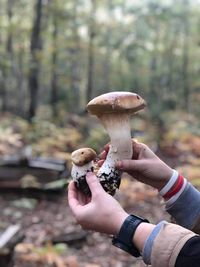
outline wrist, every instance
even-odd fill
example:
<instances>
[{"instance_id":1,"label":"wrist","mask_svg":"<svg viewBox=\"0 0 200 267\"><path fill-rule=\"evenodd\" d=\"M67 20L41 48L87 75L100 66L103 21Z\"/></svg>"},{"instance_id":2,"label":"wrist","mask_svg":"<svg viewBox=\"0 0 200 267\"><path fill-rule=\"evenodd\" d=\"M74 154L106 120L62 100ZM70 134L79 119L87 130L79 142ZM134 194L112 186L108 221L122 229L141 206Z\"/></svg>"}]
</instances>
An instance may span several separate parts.
<instances>
[{"instance_id":1,"label":"wrist","mask_svg":"<svg viewBox=\"0 0 200 267\"><path fill-rule=\"evenodd\" d=\"M157 188L158 191L161 191L167 184L171 178L173 174L174 170L168 167L168 169L163 172L161 177L162 179L159 184L158 184L156 188Z\"/></svg>"},{"instance_id":2,"label":"wrist","mask_svg":"<svg viewBox=\"0 0 200 267\"><path fill-rule=\"evenodd\" d=\"M167 192L171 190L171 189L174 185L176 182L178 178L178 172L175 170L174 169L170 178L169 178L167 183L166 183L164 187L162 187L159 191L159 195L163 197Z\"/></svg>"},{"instance_id":3,"label":"wrist","mask_svg":"<svg viewBox=\"0 0 200 267\"><path fill-rule=\"evenodd\" d=\"M155 227L155 225L148 223L142 222L136 229L136 230L133 236L133 242L134 244L140 252L143 250L145 243L147 239Z\"/></svg>"},{"instance_id":4,"label":"wrist","mask_svg":"<svg viewBox=\"0 0 200 267\"><path fill-rule=\"evenodd\" d=\"M119 212L121 213L117 213L114 217L113 215L112 220L114 224L112 233L113 235L117 235L119 232L124 222L129 215L128 213L124 212Z\"/></svg>"},{"instance_id":5,"label":"wrist","mask_svg":"<svg viewBox=\"0 0 200 267\"><path fill-rule=\"evenodd\" d=\"M145 231L146 234L145 234L139 230L137 235L134 234L141 223L149 223L149 221L148 220L138 216L131 214L132 215L128 215L128 216L123 223L118 234L117 235L113 237L112 244L121 249L125 251L135 257L137 257L141 256L141 251L146 239L150 231ZM147 226L145 229L149 229ZM136 246L134 242L134 240L136 242ZM142 240L141 237L141 233L142 235Z\"/></svg>"}]
</instances>

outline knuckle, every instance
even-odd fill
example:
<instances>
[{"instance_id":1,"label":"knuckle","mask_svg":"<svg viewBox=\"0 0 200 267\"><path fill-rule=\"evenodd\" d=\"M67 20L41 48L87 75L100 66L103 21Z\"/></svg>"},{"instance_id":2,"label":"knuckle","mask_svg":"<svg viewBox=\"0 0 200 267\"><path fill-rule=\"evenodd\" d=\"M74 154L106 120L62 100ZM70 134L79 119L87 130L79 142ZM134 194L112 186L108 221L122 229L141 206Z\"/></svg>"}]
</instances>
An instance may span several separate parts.
<instances>
[{"instance_id":1,"label":"knuckle","mask_svg":"<svg viewBox=\"0 0 200 267\"><path fill-rule=\"evenodd\" d=\"M92 197L95 202L99 200L98 199L102 197L102 194L98 191L100 190L93 190L92 195ZM100 186L100 188L101 188L101 187Z\"/></svg>"},{"instance_id":2,"label":"knuckle","mask_svg":"<svg viewBox=\"0 0 200 267\"><path fill-rule=\"evenodd\" d=\"M127 163L127 169L129 170L133 169L134 165L129 161Z\"/></svg>"},{"instance_id":3,"label":"knuckle","mask_svg":"<svg viewBox=\"0 0 200 267\"><path fill-rule=\"evenodd\" d=\"M145 144L141 144L141 146L143 149L147 149L149 147Z\"/></svg>"}]
</instances>

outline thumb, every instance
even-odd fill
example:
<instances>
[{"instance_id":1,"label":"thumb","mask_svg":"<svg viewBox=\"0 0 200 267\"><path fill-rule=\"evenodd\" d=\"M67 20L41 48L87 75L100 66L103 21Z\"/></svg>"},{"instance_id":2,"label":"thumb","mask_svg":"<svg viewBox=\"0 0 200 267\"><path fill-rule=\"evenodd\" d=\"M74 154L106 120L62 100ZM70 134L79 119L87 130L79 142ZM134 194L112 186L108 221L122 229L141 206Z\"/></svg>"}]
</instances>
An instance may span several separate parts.
<instances>
[{"instance_id":1,"label":"thumb","mask_svg":"<svg viewBox=\"0 0 200 267\"><path fill-rule=\"evenodd\" d=\"M92 193L93 194L101 192L103 189L99 181L99 180L95 174L91 172L88 172L86 175L86 180L89 187Z\"/></svg>"},{"instance_id":2,"label":"thumb","mask_svg":"<svg viewBox=\"0 0 200 267\"><path fill-rule=\"evenodd\" d=\"M122 171L130 172L133 171L141 171L143 168L142 160L134 160L130 159L132 160L122 160L117 162L116 164L116 168Z\"/></svg>"}]
</instances>

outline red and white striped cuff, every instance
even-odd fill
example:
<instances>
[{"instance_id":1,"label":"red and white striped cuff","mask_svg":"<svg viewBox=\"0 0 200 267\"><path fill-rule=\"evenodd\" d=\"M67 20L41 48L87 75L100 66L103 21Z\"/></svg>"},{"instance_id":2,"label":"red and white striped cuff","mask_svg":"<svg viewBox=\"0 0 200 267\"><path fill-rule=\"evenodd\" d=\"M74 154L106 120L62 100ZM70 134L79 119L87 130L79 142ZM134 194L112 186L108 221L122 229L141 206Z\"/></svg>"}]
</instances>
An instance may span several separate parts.
<instances>
[{"instance_id":1,"label":"red and white striped cuff","mask_svg":"<svg viewBox=\"0 0 200 267\"><path fill-rule=\"evenodd\" d=\"M159 195L161 195L164 199L167 205L171 205L172 204L177 200L184 190L187 184L187 180L175 170L174 169L172 176L166 185L159 191Z\"/></svg>"}]
</instances>

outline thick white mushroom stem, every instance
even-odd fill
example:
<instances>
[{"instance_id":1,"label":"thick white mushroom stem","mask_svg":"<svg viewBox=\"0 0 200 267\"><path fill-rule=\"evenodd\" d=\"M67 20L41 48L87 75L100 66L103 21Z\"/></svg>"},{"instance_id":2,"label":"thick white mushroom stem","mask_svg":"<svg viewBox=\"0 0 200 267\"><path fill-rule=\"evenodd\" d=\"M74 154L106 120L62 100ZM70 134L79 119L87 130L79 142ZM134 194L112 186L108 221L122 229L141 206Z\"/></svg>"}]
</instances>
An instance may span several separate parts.
<instances>
[{"instance_id":1,"label":"thick white mushroom stem","mask_svg":"<svg viewBox=\"0 0 200 267\"><path fill-rule=\"evenodd\" d=\"M133 153L132 148L132 144L130 124L129 119L130 115L128 114L108 113L110 114L103 114L99 116L98 116L102 123L106 129L110 137L110 148L106 159L104 163L97 173L97 174L101 181L103 176L104 177L109 177L113 179L115 175L116 176L120 176L120 172L115 169L115 165L117 161L124 159L129 159L131 158ZM115 177L120 180L120 177Z\"/></svg>"},{"instance_id":2,"label":"thick white mushroom stem","mask_svg":"<svg viewBox=\"0 0 200 267\"><path fill-rule=\"evenodd\" d=\"M77 180L81 177L85 176L87 173L88 172L93 171L93 161L90 162L82 166L78 166L73 163L72 166L71 174L73 179L76 181Z\"/></svg>"}]
</instances>

